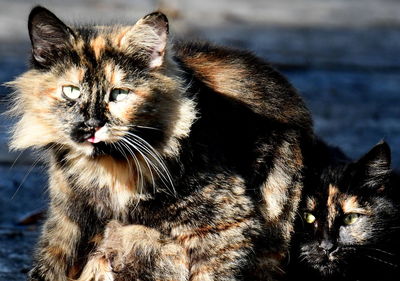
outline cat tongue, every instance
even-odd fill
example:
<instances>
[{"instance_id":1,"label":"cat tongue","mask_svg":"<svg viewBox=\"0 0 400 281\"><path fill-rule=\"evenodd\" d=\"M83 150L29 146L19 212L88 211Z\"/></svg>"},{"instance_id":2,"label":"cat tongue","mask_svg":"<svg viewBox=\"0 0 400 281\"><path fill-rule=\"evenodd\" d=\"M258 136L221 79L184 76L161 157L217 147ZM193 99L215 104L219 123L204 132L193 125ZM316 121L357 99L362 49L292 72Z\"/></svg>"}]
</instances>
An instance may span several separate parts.
<instances>
[{"instance_id":1,"label":"cat tongue","mask_svg":"<svg viewBox=\"0 0 400 281\"><path fill-rule=\"evenodd\" d=\"M105 136L107 132L107 129L104 125L103 127L96 128L96 129L93 135L87 139L88 142L93 143L98 143L105 139Z\"/></svg>"},{"instance_id":2,"label":"cat tongue","mask_svg":"<svg viewBox=\"0 0 400 281\"><path fill-rule=\"evenodd\" d=\"M95 135L87 139L87 141L93 143L97 143L101 141L98 137L97 139Z\"/></svg>"}]
</instances>

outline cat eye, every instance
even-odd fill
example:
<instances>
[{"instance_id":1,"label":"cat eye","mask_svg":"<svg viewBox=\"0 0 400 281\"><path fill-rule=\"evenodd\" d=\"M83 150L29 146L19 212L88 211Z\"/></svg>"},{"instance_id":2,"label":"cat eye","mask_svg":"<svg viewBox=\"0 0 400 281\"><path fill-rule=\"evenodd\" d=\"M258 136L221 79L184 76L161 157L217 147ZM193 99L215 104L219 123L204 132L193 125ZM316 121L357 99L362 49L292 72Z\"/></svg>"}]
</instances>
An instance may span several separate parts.
<instances>
[{"instance_id":1,"label":"cat eye","mask_svg":"<svg viewBox=\"0 0 400 281\"><path fill-rule=\"evenodd\" d=\"M79 88L74 86L64 86L63 85L62 90L63 95L69 99L74 100L80 97L81 93Z\"/></svg>"},{"instance_id":2,"label":"cat eye","mask_svg":"<svg viewBox=\"0 0 400 281\"><path fill-rule=\"evenodd\" d=\"M126 89L113 89L110 94L110 101L121 101L125 99L130 93L132 92Z\"/></svg>"},{"instance_id":3,"label":"cat eye","mask_svg":"<svg viewBox=\"0 0 400 281\"><path fill-rule=\"evenodd\" d=\"M359 219L360 215L356 213L353 213L346 215L343 220L343 221L345 225L349 225L353 224Z\"/></svg>"},{"instance_id":4,"label":"cat eye","mask_svg":"<svg viewBox=\"0 0 400 281\"><path fill-rule=\"evenodd\" d=\"M307 213L304 213L303 217L306 222L310 224L314 223L316 219L316 218L313 214L309 213L305 212Z\"/></svg>"}]
</instances>

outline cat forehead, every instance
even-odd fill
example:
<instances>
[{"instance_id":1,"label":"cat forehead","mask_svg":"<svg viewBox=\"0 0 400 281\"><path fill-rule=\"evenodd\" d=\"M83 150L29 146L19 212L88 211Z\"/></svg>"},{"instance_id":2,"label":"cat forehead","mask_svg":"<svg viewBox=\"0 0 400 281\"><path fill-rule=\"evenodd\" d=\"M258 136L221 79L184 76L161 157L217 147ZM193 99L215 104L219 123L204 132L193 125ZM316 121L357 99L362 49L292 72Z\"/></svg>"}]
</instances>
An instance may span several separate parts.
<instances>
[{"instance_id":1,"label":"cat forehead","mask_svg":"<svg viewBox=\"0 0 400 281\"><path fill-rule=\"evenodd\" d=\"M328 213L335 214L339 212L347 213L356 212L361 212L362 207L358 196L354 194L343 192L334 184L330 184L325 188L323 193L319 192L315 194L310 194L305 197L305 206L307 210L311 211L319 209L327 209Z\"/></svg>"},{"instance_id":2,"label":"cat forehead","mask_svg":"<svg viewBox=\"0 0 400 281\"><path fill-rule=\"evenodd\" d=\"M89 71L87 67L83 66L73 66L65 70L62 81L64 84L69 82L75 84L79 84L86 81L85 79L93 80L94 76L100 76L103 78L102 80L104 83L104 78L111 85L117 86L122 84L126 76L126 72L122 68L115 64L111 62L107 62L97 68L95 73L91 73L91 75L86 75L88 71Z\"/></svg>"},{"instance_id":3,"label":"cat forehead","mask_svg":"<svg viewBox=\"0 0 400 281\"><path fill-rule=\"evenodd\" d=\"M116 49L114 50L124 51L121 47L121 42L124 36L131 28L130 26L121 26L118 25L114 26L96 26L81 28L77 28L76 32L78 36L75 39L75 48L80 49L89 48L93 52L96 59L99 59L103 53L107 50Z\"/></svg>"},{"instance_id":4,"label":"cat forehead","mask_svg":"<svg viewBox=\"0 0 400 281\"><path fill-rule=\"evenodd\" d=\"M95 72L100 68L106 64L115 64L122 68L126 69L130 72L147 70L148 63L141 54L142 48L133 42L129 42L129 45L125 42L123 46L121 45L124 40L125 34L133 28L129 26L115 26L111 27L105 26L95 26L91 27L79 27L73 30L75 35L68 48L67 56L63 57L59 57L60 62L59 67L63 68L67 64L90 68ZM134 37L139 40L140 36ZM113 68L108 66L109 70Z\"/></svg>"}]
</instances>

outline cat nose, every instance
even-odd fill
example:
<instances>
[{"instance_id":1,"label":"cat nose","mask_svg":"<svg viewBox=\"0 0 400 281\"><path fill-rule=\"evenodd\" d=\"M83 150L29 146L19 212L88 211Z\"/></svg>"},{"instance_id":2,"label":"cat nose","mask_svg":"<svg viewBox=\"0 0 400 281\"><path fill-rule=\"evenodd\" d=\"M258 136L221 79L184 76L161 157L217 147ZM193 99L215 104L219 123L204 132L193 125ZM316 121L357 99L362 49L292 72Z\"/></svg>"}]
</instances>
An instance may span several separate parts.
<instances>
[{"instance_id":1,"label":"cat nose","mask_svg":"<svg viewBox=\"0 0 400 281\"><path fill-rule=\"evenodd\" d=\"M95 129L96 128L102 127L105 123L105 122L95 118L91 118L89 119L84 122L87 127Z\"/></svg>"},{"instance_id":2,"label":"cat nose","mask_svg":"<svg viewBox=\"0 0 400 281\"><path fill-rule=\"evenodd\" d=\"M325 239L321 241L319 247L322 251L323 250L328 253L332 250L334 246L332 242L326 239Z\"/></svg>"}]
</instances>

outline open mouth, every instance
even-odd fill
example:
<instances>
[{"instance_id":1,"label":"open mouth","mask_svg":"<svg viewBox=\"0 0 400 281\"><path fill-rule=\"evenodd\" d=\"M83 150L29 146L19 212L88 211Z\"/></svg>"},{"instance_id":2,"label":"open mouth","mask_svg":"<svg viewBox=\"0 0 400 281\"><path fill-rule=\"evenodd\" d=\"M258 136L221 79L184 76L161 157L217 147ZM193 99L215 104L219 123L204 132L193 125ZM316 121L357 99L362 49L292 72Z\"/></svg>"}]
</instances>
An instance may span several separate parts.
<instances>
[{"instance_id":1,"label":"open mouth","mask_svg":"<svg viewBox=\"0 0 400 281\"><path fill-rule=\"evenodd\" d=\"M102 127L100 127L96 128L92 135L86 139L86 141L92 143L92 144L96 144L101 142L105 140L107 137L107 131L108 131L106 127L104 126Z\"/></svg>"}]
</instances>

